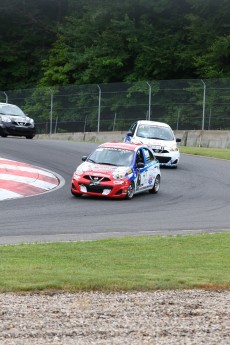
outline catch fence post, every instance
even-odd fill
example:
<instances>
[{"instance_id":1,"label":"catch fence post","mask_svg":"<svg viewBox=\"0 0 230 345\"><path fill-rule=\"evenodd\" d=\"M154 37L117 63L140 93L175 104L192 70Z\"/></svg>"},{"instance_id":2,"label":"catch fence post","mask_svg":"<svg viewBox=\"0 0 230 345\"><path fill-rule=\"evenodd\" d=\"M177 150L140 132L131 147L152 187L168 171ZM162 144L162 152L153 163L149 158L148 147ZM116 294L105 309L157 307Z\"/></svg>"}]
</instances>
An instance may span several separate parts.
<instances>
[{"instance_id":1,"label":"catch fence post","mask_svg":"<svg viewBox=\"0 0 230 345\"><path fill-rule=\"evenodd\" d=\"M204 87L203 90L203 107L202 122L202 130L204 130L204 126L205 112L205 105L206 99L205 101L206 97L206 86L205 82L201 79L201 83L202 82Z\"/></svg>"},{"instance_id":2,"label":"catch fence post","mask_svg":"<svg viewBox=\"0 0 230 345\"><path fill-rule=\"evenodd\" d=\"M6 101L4 102L8 103L8 96L6 92L4 92L6 99Z\"/></svg>"},{"instance_id":3,"label":"catch fence post","mask_svg":"<svg viewBox=\"0 0 230 345\"><path fill-rule=\"evenodd\" d=\"M149 101L148 116L148 120L150 120L151 116L151 85L148 83L150 82L146 82L149 88Z\"/></svg>"},{"instance_id":4,"label":"catch fence post","mask_svg":"<svg viewBox=\"0 0 230 345\"><path fill-rule=\"evenodd\" d=\"M99 90L98 105L98 122L97 131L99 134L100 130L100 121L101 105L101 89L99 85L97 85L97 86Z\"/></svg>"},{"instance_id":5,"label":"catch fence post","mask_svg":"<svg viewBox=\"0 0 230 345\"><path fill-rule=\"evenodd\" d=\"M52 133L52 125L53 111L53 94L51 89L51 96L50 111L50 136Z\"/></svg>"}]
</instances>

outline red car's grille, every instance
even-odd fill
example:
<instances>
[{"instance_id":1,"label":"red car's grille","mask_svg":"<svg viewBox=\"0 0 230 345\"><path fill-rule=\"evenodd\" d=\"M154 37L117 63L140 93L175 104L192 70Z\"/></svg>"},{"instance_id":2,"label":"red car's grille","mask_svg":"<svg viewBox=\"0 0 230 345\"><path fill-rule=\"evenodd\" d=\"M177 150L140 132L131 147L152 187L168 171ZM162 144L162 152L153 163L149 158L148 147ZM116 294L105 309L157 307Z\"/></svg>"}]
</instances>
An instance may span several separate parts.
<instances>
[{"instance_id":1,"label":"red car's grille","mask_svg":"<svg viewBox=\"0 0 230 345\"><path fill-rule=\"evenodd\" d=\"M90 181L94 181L107 182L111 181L109 178L100 176L94 176L86 175L82 178L89 180Z\"/></svg>"},{"instance_id":2,"label":"red car's grille","mask_svg":"<svg viewBox=\"0 0 230 345\"><path fill-rule=\"evenodd\" d=\"M112 187L107 187L106 185L106 187L98 185L83 185L87 188L87 192L94 193L98 193L102 194L104 189L106 188L107 189L112 190Z\"/></svg>"}]
</instances>

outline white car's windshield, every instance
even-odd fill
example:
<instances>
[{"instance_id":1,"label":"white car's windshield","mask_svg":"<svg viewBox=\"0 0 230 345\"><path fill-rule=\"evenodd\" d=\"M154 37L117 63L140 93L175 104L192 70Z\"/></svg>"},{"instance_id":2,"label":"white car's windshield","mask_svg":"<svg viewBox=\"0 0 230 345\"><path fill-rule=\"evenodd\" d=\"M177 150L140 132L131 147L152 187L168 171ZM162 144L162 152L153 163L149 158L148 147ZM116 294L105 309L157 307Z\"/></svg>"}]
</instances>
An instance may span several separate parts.
<instances>
[{"instance_id":1,"label":"white car's windshield","mask_svg":"<svg viewBox=\"0 0 230 345\"><path fill-rule=\"evenodd\" d=\"M24 112L19 108L15 106L5 105L0 107L0 112L2 115L6 115L21 116L25 116Z\"/></svg>"},{"instance_id":2,"label":"white car's windshield","mask_svg":"<svg viewBox=\"0 0 230 345\"><path fill-rule=\"evenodd\" d=\"M140 125L137 130L136 136L144 138L152 139L169 140L169 141L174 140L174 138L171 129L166 127L154 126L144 125Z\"/></svg>"},{"instance_id":3,"label":"white car's windshield","mask_svg":"<svg viewBox=\"0 0 230 345\"><path fill-rule=\"evenodd\" d=\"M87 159L87 161L92 162L99 164L113 165L118 166L129 166L131 165L134 153L135 152L127 150L116 148L99 148L93 152Z\"/></svg>"}]
</instances>

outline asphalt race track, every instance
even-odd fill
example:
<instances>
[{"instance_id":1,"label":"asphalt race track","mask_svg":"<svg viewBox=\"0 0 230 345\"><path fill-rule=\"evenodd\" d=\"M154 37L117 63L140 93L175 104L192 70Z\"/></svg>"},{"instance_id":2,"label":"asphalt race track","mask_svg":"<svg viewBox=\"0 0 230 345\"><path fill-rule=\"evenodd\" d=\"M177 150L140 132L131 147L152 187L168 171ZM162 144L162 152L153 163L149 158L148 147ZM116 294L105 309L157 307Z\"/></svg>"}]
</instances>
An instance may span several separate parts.
<instances>
[{"instance_id":1,"label":"asphalt race track","mask_svg":"<svg viewBox=\"0 0 230 345\"><path fill-rule=\"evenodd\" d=\"M98 144L66 141L42 140L7 137L9 138L0 138L0 156L4 158L19 161L54 172L63 178L62 187L40 195L0 201L0 213L1 217L0 232L0 244L10 244L36 242L91 240L103 238L142 235L170 235L209 232L230 232L230 161L220 160L186 155L182 155L178 169L162 169L161 187L158 194L152 195L147 192L136 196L131 200L114 200L88 197L76 198L71 195L70 186L72 174L76 167L81 161L81 157L88 154Z\"/></svg>"}]
</instances>

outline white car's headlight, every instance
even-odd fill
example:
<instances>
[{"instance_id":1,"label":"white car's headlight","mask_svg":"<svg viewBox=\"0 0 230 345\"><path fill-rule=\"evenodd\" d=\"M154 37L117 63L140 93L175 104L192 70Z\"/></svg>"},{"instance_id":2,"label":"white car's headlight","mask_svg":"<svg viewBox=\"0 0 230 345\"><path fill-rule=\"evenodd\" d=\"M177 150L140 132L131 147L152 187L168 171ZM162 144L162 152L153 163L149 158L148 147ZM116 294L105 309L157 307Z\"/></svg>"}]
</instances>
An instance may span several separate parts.
<instances>
[{"instance_id":1,"label":"white car's headlight","mask_svg":"<svg viewBox=\"0 0 230 345\"><path fill-rule=\"evenodd\" d=\"M11 122L11 119L9 117L5 116L0 116L0 121L3 122Z\"/></svg>"},{"instance_id":2,"label":"white car's headlight","mask_svg":"<svg viewBox=\"0 0 230 345\"><path fill-rule=\"evenodd\" d=\"M34 121L35 120L31 119L29 121L31 125L34 125Z\"/></svg>"},{"instance_id":3,"label":"white car's headlight","mask_svg":"<svg viewBox=\"0 0 230 345\"><path fill-rule=\"evenodd\" d=\"M30 123L32 125L34 125L34 120L28 117L26 117L26 121Z\"/></svg>"},{"instance_id":4,"label":"white car's headlight","mask_svg":"<svg viewBox=\"0 0 230 345\"><path fill-rule=\"evenodd\" d=\"M174 145L169 148L171 152L172 151L178 151L178 149L177 145Z\"/></svg>"}]
</instances>

